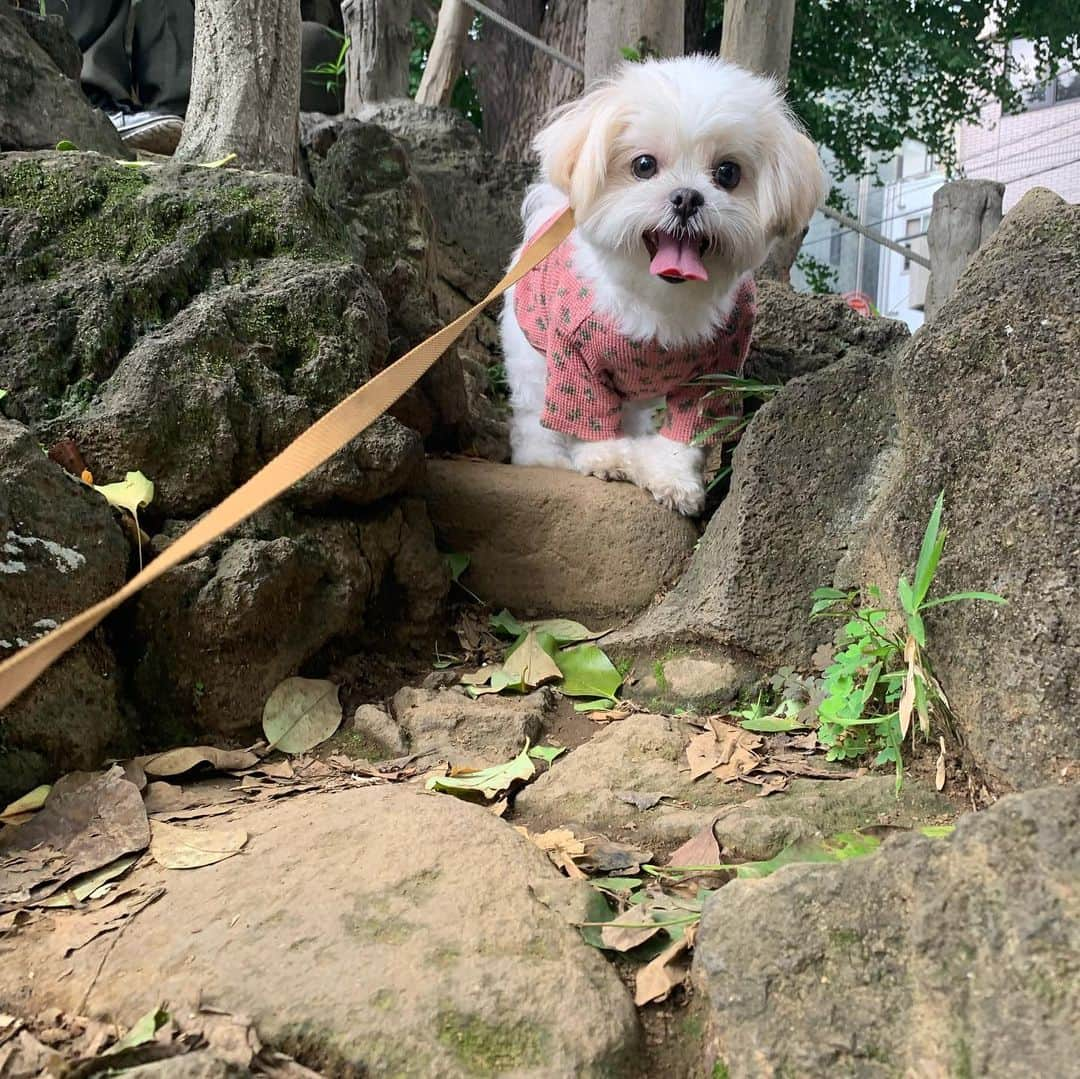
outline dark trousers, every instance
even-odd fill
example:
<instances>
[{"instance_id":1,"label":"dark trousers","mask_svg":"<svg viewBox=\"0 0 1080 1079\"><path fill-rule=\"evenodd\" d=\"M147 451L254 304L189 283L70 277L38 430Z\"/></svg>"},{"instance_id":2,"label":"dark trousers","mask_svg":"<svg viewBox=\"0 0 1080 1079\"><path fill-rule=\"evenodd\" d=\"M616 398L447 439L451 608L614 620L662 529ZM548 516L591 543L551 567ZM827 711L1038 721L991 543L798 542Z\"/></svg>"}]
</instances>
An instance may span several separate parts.
<instances>
[{"instance_id":1,"label":"dark trousers","mask_svg":"<svg viewBox=\"0 0 1080 1079\"><path fill-rule=\"evenodd\" d=\"M46 0L49 13L62 15L83 54L82 85L92 103L111 112L118 108L133 111L139 109L184 115L187 107L191 78L194 33L194 0L66 0ZM304 22L302 40L302 108L309 111L338 112L337 95L325 91L326 78L310 74L311 69L325 61L335 61L341 44L325 26Z\"/></svg>"}]
</instances>

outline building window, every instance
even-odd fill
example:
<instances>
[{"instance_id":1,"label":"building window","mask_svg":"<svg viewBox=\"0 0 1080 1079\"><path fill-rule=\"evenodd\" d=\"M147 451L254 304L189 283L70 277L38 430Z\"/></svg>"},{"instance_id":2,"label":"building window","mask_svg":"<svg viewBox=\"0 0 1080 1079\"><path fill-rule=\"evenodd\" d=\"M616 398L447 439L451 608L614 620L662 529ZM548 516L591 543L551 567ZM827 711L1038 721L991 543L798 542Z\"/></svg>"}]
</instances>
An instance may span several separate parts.
<instances>
[{"instance_id":1,"label":"building window","mask_svg":"<svg viewBox=\"0 0 1080 1079\"><path fill-rule=\"evenodd\" d=\"M1030 111L1074 100L1080 100L1080 73L1073 70L1064 71L1048 81L1032 85L1037 66L1034 49L1031 42L1016 40L1010 44L1010 53L1015 65L1011 75L1014 87L1020 91L1023 111Z\"/></svg>"},{"instance_id":2,"label":"building window","mask_svg":"<svg viewBox=\"0 0 1080 1079\"><path fill-rule=\"evenodd\" d=\"M915 217L906 219L903 247L910 248L910 240L922 235L925 231L922 217ZM911 264L910 259L905 256L903 260L902 271L905 272L909 271Z\"/></svg>"},{"instance_id":3,"label":"building window","mask_svg":"<svg viewBox=\"0 0 1080 1079\"><path fill-rule=\"evenodd\" d=\"M833 266L839 266L841 261L842 245L842 233L835 228L830 235L829 256L829 263Z\"/></svg>"}]
</instances>

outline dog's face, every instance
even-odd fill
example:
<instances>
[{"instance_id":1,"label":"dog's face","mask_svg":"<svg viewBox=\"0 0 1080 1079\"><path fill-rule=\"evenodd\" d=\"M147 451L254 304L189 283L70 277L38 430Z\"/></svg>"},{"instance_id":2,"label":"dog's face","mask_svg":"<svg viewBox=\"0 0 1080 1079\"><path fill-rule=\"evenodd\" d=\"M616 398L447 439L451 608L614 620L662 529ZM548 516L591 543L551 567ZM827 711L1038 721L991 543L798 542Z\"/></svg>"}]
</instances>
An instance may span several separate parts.
<instances>
[{"instance_id":1,"label":"dog's face","mask_svg":"<svg viewBox=\"0 0 1080 1079\"><path fill-rule=\"evenodd\" d=\"M535 140L545 178L568 195L580 231L591 243L622 259L638 260L643 271L672 282L709 280L709 267L742 274L762 263L774 238L799 232L808 222L825 194L825 178L813 143L801 132L772 83L716 58L696 56L625 65L612 80L559 111Z\"/></svg>"}]
</instances>

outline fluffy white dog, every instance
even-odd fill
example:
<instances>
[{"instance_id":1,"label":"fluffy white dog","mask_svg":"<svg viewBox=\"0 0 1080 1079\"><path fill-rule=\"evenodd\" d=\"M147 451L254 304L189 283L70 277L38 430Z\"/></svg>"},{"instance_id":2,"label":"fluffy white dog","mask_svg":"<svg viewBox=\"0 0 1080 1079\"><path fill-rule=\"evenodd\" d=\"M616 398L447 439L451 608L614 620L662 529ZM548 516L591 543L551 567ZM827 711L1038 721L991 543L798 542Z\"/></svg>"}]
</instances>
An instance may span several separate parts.
<instances>
[{"instance_id":1,"label":"fluffy white dog","mask_svg":"<svg viewBox=\"0 0 1080 1079\"><path fill-rule=\"evenodd\" d=\"M753 270L763 262L773 239L801 231L824 196L825 178L814 146L797 125L772 82L712 57L695 56L624 65L614 77L556 113L536 138L542 177L527 193L523 206L526 244L569 203L577 219L573 234L507 295L502 316L502 339L512 404L511 439L514 464L562 467L608 479L626 479L650 491L661 504L685 514L700 512L704 499L702 435L736 405L722 397L704 397L708 387L693 380L706 372L742 372L754 316ZM657 431L657 408L666 401L666 417Z\"/></svg>"}]
</instances>

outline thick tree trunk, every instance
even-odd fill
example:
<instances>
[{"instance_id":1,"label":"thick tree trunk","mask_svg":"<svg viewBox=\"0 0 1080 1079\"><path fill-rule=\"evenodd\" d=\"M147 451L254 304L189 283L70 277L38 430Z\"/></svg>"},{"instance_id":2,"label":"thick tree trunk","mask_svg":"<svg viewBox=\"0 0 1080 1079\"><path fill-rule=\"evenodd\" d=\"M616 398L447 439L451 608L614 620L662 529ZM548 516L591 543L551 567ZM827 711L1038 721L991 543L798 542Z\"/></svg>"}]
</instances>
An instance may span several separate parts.
<instances>
[{"instance_id":1,"label":"thick tree trunk","mask_svg":"<svg viewBox=\"0 0 1080 1079\"><path fill-rule=\"evenodd\" d=\"M382 101L408 96L409 63L412 40L409 22L413 6L400 0L343 0L342 9L345 31L351 42L346 58L345 115L354 115L362 103Z\"/></svg>"},{"instance_id":2,"label":"thick tree trunk","mask_svg":"<svg viewBox=\"0 0 1080 1079\"><path fill-rule=\"evenodd\" d=\"M725 0L720 54L724 58L732 61L754 72L776 78L781 85L785 84L789 67L795 8L795 0Z\"/></svg>"},{"instance_id":3,"label":"thick tree trunk","mask_svg":"<svg viewBox=\"0 0 1080 1079\"><path fill-rule=\"evenodd\" d=\"M438 106L449 105L454 87L462 71L468 30L472 22L472 10L461 0L442 0L438 15L436 31L416 96L417 103Z\"/></svg>"},{"instance_id":4,"label":"thick tree trunk","mask_svg":"<svg viewBox=\"0 0 1080 1079\"><path fill-rule=\"evenodd\" d=\"M483 113L483 136L486 147L505 160L525 160L531 157L531 140L551 110L581 94L584 83L580 74L566 65L547 56L505 30L487 21L470 59L475 59L474 74ZM587 4L581 0L494 0L488 0L491 6L509 19L578 62L583 64Z\"/></svg>"},{"instance_id":5,"label":"thick tree trunk","mask_svg":"<svg viewBox=\"0 0 1080 1079\"><path fill-rule=\"evenodd\" d=\"M180 160L215 161L235 152L239 166L247 169L293 173L297 170L300 85L300 12L297 0L196 0L195 41L191 94L183 136L175 156Z\"/></svg>"},{"instance_id":6,"label":"thick tree trunk","mask_svg":"<svg viewBox=\"0 0 1080 1079\"><path fill-rule=\"evenodd\" d=\"M685 17L684 0L589 0L588 5L585 55L586 81L587 86L607 74L623 59L622 49L627 47L646 51L649 55L670 56L681 55L684 51Z\"/></svg>"}]
</instances>

